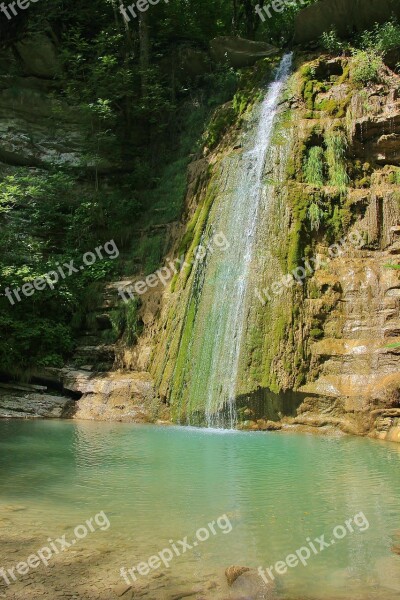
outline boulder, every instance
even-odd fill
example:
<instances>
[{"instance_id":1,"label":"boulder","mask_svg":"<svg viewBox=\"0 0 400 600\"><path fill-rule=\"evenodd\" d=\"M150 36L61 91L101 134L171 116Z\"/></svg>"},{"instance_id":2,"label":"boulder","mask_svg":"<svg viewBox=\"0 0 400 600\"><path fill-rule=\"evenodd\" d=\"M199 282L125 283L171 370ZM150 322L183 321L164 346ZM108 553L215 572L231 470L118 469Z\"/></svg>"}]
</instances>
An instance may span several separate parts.
<instances>
[{"instance_id":1,"label":"boulder","mask_svg":"<svg viewBox=\"0 0 400 600\"><path fill-rule=\"evenodd\" d=\"M376 22L382 23L390 19L394 15L400 18L400 3L396 0L356 0L323 0L307 7L297 14L295 25L295 34L294 41L299 44L319 39L323 32L335 28L341 37L345 37L372 27Z\"/></svg>"},{"instance_id":2,"label":"boulder","mask_svg":"<svg viewBox=\"0 0 400 600\"><path fill-rule=\"evenodd\" d=\"M227 64L231 67L235 68L239 68L251 66L260 59L276 54L279 50L275 47L269 44L262 42L257 42L237 37L231 37L227 36L214 38L210 43L211 56L215 62Z\"/></svg>"},{"instance_id":3,"label":"boulder","mask_svg":"<svg viewBox=\"0 0 400 600\"><path fill-rule=\"evenodd\" d=\"M22 63L22 66L25 74L49 79L55 77L59 70L59 65L55 46L50 38L43 34L38 35L24 39L15 44L15 48Z\"/></svg>"}]
</instances>

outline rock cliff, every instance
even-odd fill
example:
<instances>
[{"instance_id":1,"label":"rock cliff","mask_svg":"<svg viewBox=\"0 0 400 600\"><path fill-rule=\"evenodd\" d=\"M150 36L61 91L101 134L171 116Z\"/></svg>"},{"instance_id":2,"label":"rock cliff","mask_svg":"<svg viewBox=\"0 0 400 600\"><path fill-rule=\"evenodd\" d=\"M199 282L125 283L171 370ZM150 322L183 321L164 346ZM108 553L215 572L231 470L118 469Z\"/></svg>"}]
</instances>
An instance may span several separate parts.
<instances>
[{"instance_id":1,"label":"rock cliff","mask_svg":"<svg viewBox=\"0 0 400 600\"><path fill-rule=\"evenodd\" d=\"M244 348L241 358L238 406L242 427L249 429L271 429L271 419L284 427L338 428L346 432L399 441L400 397L399 353L400 323L399 305L400 287L398 264L400 224L398 145L400 105L397 93L398 77L386 67L381 82L362 89L352 79L352 58L301 54L297 55L295 72L288 85L276 128L275 138L265 169L265 202L258 229L257 254L253 264ZM190 297L190 279L178 282L163 298L161 305L160 326L152 367L161 396L169 400L171 378L176 370L177 343L188 343L178 335ZM210 182L204 169L197 172L187 199L187 223L208 196ZM215 172L231 152L240 152L240 136L232 127L217 150L206 157ZM318 152L321 158L322 181L312 183L307 177L306 170ZM298 276L290 286L281 283L292 272Z\"/></svg>"},{"instance_id":2,"label":"rock cliff","mask_svg":"<svg viewBox=\"0 0 400 600\"><path fill-rule=\"evenodd\" d=\"M356 32L371 28L376 23L382 23L389 20L393 16L400 17L400 7L396 0L323 0L309 6L297 13L295 31L295 43L304 43L319 39L324 31L329 31L333 26L342 37L350 37Z\"/></svg>"}]
</instances>

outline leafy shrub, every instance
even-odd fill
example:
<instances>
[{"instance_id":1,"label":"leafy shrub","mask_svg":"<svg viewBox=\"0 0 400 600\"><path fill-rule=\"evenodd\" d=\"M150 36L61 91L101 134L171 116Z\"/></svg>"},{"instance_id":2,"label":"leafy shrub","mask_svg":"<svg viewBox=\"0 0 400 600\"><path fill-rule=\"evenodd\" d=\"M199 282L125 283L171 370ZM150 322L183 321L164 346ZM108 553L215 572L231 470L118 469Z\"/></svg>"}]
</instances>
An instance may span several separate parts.
<instances>
[{"instance_id":1,"label":"leafy shrub","mask_svg":"<svg viewBox=\"0 0 400 600\"><path fill-rule=\"evenodd\" d=\"M342 53L344 49L344 43L340 40L336 31L333 27L330 31L323 33L320 39L322 47L327 51L332 54L337 54L337 55Z\"/></svg>"},{"instance_id":2,"label":"leafy shrub","mask_svg":"<svg viewBox=\"0 0 400 600\"><path fill-rule=\"evenodd\" d=\"M383 62L382 57L378 51L370 49L372 50L353 50L353 57L351 63L351 67L352 77L356 84L365 85L369 83L379 82L381 71L383 67Z\"/></svg>"},{"instance_id":3,"label":"leafy shrub","mask_svg":"<svg viewBox=\"0 0 400 600\"><path fill-rule=\"evenodd\" d=\"M376 24L372 30L366 31L361 34L358 44L362 50L373 50L384 54L393 49L400 47L400 25L394 20L392 20L383 24Z\"/></svg>"}]
</instances>

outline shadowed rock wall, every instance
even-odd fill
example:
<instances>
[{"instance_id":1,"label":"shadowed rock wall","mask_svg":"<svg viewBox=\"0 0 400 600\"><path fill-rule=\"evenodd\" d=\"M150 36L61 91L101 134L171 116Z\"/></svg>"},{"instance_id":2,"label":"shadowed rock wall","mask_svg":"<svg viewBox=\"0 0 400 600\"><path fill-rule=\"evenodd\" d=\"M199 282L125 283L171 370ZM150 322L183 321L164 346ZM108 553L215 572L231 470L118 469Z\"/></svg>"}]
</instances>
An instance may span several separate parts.
<instances>
[{"instance_id":1,"label":"shadowed rock wall","mask_svg":"<svg viewBox=\"0 0 400 600\"><path fill-rule=\"evenodd\" d=\"M361 31L372 26L377 22L381 23L386 21L394 15L400 18L400 2L396 0L322 0L299 12L296 19L295 34L295 43L304 43L319 38L323 32L335 28L340 36L345 37L355 32Z\"/></svg>"}]
</instances>

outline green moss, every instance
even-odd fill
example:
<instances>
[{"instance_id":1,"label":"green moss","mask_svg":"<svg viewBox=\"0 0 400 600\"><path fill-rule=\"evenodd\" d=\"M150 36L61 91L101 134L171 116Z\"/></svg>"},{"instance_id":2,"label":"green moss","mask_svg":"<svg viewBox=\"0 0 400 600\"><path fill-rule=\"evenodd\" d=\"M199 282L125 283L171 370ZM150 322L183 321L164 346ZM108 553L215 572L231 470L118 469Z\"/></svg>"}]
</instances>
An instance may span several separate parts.
<instances>
[{"instance_id":1,"label":"green moss","mask_svg":"<svg viewBox=\"0 0 400 600\"><path fill-rule=\"evenodd\" d=\"M345 193L350 182L346 167L347 139L344 132L339 129L331 129L325 133L326 152L326 156L329 172L329 184L338 188L341 194Z\"/></svg>"},{"instance_id":2,"label":"green moss","mask_svg":"<svg viewBox=\"0 0 400 600\"><path fill-rule=\"evenodd\" d=\"M136 342L141 332L141 328L138 314L139 306L139 300L135 298L125 303L123 303L109 313L110 319L112 326L112 339L108 340L111 344L120 338L127 346L133 346Z\"/></svg>"},{"instance_id":3,"label":"green moss","mask_svg":"<svg viewBox=\"0 0 400 600\"><path fill-rule=\"evenodd\" d=\"M308 209L311 198L308 192L301 186L297 184L293 184L288 186L288 202L292 212L292 224L288 239L287 250L287 272L290 272L301 264L304 248L308 242L306 224Z\"/></svg>"},{"instance_id":4,"label":"green moss","mask_svg":"<svg viewBox=\"0 0 400 600\"><path fill-rule=\"evenodd\" d=\"M212 183L210 183L204 201L200 203L188 225L179 247L179 257L184 256L186 265L180 274L175 274L171 282L171 292L175 291L179 277L181 277L181 287L184 288L191 273L194 259L194 253L196 248L200 243L201 237L206 226L209 214L215 198L215 191Z\"/></svg>"},{"instance_id":5,"label":"green moss","mask_svg":"<svg viewBox=\"0 0 400 600\"><path fill-rule=\"evenodd\" d=\"M308 284L308 297L311 299L318 299L322 297L322 293L320 289L316 283L311 279L311 280Z\"/></svg>"},{"instance_id":6,"label":"green moss","mask_svg":"<svg viewBox=\"0 0 400 600\"><path fill-rule=\"evenodd\" d=\"M263 366L263 373L262 386L268 388L273 392L278 394L281 390L278 380L273 368L273 362L279 352L279 348L281 343L284 338L289 322L287 315L282 314L273 321L272 327L269 331L265 341L265 346L266 350L265 354L265 358Z\"/></svg>"},{"instance_id":7,"label":"green moss","mask_svg":"<svg viewBox=\"0 0 400 600\"><path fill-rule=\"evenodd\" d=\"M291 155L288 159L286 169L286 175L287 179L297 180L300 181L301 177L302 169L306 158L307 148L306 144L302 141L298 141L295 145L292 151Z\"/></svg>"},{"instance_id":8,"label":"green moss","mask_svg":"<svg viewBox=\"0 0 400 600\"><path fill-rule=\"evenodd\" d=\"M314 82L312 81L307 81L305 84L303 92L303 98L307 108L311 111L314 109L314 100L316 93L315 95L314 88Z\"/></svg>"},{"instance_id":9,"label":"green moss","mask_svg":"<svg viewBox=\"0 0 400 600\"><path fill-rule=\"evenodd\" d=\"M223 106L216 110L205 134L205 145L211 149L215 148L220 142L227 131L236 121L237 113L234 107L231 103Z\"/></svg>"},{"instance_id":10,"label":"green moss","mask_svg":"<svg viewBox=\"0 0 400 600\"><path fill-rule=\"evenodd\" d=\"M315 76L317 65L313 64L306 64L300 70L300 76L301 80L300 87L300 94L304 101L306 107L311 115L316 108L315 105L315 99L318 94L327 91L331 87L331 83L318 81Z\"/></svg>"},{"instance_id":11,"label":"green moss","mask_svg":"<svg viewBox=\"0 0 400 600\"><path fill-rule=\"evenodd\" d=\"M185 320L180 338L179 349L175 364L172 381L173 381L173 387L171 391L171 405L173 408L172 417L175 421L180 415L181 411L185 408L182 404L184 401L182 392L185 378L187 360L189 348L192 338L196 312L196 308L195 299L192 297L186 311ZM176 403L179 397L181 400L181 404Z\"/></svg>"},{"instance_id":12,"label":"green moss","mask_svg":"<svg viewBox=\"0 0 400 600\"><path fill-rule=\"evenodd\" d=\"M271 78L281 57L272 57L257 61L254 67L243 69L241 71L239 83L239 88L233 99L233 108L237 116L243 115L246 110L258 100L264 96L265 86Z\"/></svg>"},{"instance_id":13,"label":"green moss","mask_svg":"<svg viewBox=\"0 0 400 600\"><path fill-rule=\"evenodd\" d=\"M329 115L338 118L345 118L348 106L350 101L350 97L346 97L345 99L338 101L333 98L325 99L320 102L315 104L315 110L322 111L326 112Z\"/></svg>"},{"instance_id":14,"label":"green moss","mask_svg":"<svg viewBox=\"0 0 400 600\"><path fill-rule=\"evenodd\" d=\"M388 182L391 184L400 185L400 168L393 167L393 170L389 173L388 178Z\"/></svg>"},{"instance_id":15,"label":"green moss","mask_svg":"<svg viewBox=\"0 0 400 600\"><path fill-rule=\"evenodd\" d=\"M324 334L323 330L322 330L318 328L313 328L315 329L311 329L310 333L310 337L314 339L320 339L322 338Z\"/></svg>"},{"instance_id":16,"label":"green moss","mask_svg":"<svg viewBox=\"0 0 400 600\"><path fill-rule=\"evenodd\" d=\"M343 66L343 73L339 78L337 82L339 85L344 83L349 80L350 76L350 66L349 62L346 62Z\"/></svg>"},{"instance_id":17,"label":"green moss","mask_svg":"<svg viewBox=\"0 0 400 600\"><path fill-rule=\"evenodd\" d=\"M200 243L201 237L206 226L210 210L215 199L215 190L211 187L208 191L205 201L201 209L195 226L193 230L193 238L185 258L185 262L189 264L184 268L183 273L182 285L184 288L190 275L192 269L194 258L194 253L196 248Z\"/></svg>"}]
</instances>

